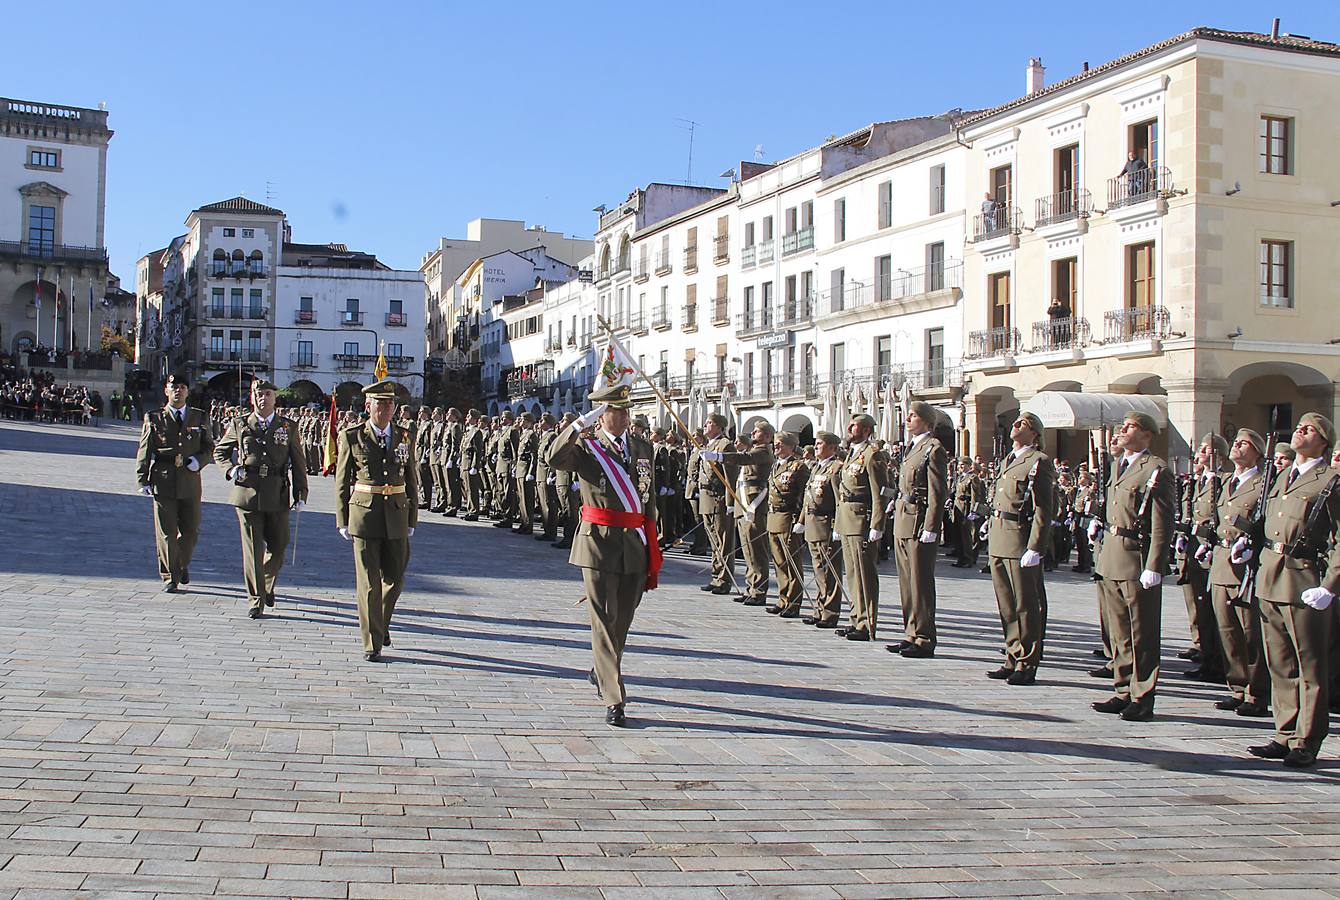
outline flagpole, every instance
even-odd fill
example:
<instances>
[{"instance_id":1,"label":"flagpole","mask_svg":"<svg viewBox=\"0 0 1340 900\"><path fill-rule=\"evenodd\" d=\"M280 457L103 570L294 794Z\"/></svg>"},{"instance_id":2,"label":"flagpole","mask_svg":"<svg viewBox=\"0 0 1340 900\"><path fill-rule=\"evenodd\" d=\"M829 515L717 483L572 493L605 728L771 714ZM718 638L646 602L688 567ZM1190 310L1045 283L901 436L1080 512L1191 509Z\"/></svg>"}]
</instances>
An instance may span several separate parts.
<instances>
[{"instance_id":1,"label":"flagpole","mask_svg":"<svg viewBox=\"0 0 1340 900\"><path fill-rule=\"evenodd\" d=\"M76 318L74 314L74 290L75 278L72 273L69 280L69 296L71 308L69 322L69 338L68 347L69 351L73 352L75 348L76 324Z\"/></svg>"},{"instance_id":2,"label":"flagpole","mask_svg":"<svg viewBox=\"0 0 1340 900\"><path fill-rule=\"evenodd\" d=\"M88 316L86 334L86 350L92 352L91 338L92 322L94 307L94 287L93 280L90 276L89 285L89 295Z\"/></svg>"},{"instance_id":3,"label":"flagpole","mask_svg":"<svg viewBox=\"0 0 1340 900\"><path fill-rule=\"evenodd\" d=\"M37 337L37 344L40 344L40 324L41 302L41 292L43 271L39 266L34 290L35 296L36 319L35 330Z\"/></svg>"},{"instance_id":4,"label":"flagpole","mask_svg":"<svg viewBox=\"0 0 1340 900\"><path fill-rule=\"evenodd\" d=\"M53 283L55 288L53 302L53 342L52 351L58 350L59 331L59 273Z\"/></svg>"}]
</instances>

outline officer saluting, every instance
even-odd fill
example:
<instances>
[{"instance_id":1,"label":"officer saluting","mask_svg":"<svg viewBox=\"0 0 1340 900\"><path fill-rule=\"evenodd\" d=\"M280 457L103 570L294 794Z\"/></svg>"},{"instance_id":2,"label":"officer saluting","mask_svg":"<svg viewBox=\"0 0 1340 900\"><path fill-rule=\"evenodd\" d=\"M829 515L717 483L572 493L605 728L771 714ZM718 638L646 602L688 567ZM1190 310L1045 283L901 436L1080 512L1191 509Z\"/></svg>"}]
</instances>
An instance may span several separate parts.
<instances>
[{"instance_id":1,"label":"officer saluting","mask_svg":"<svg viewBox=\"0 0 1340 900\"><path fill-rule=\"evenodd\" d=\"M137 454L137 473L140 493L154 498L154 520L159 570L164 592L175 593L179 584L189 584L189 566L198 538L201 514L201 483L199 471L210 462L214 444L208 419L203 411L187 406L189 386L184 374L169 374L165 387L167 406L146 414Z\"/></svg>"},{"instance_id":2,"label":"officer saluting","mask_svg":"<svg viewBox=\"0 0 1340 900\"><path fill-rule=\"evenodd\" d=\"M233 483L229 501L237 508L249 605L248 615L254 619L262 618L264 607L275 605L275 586L289 538L289 509L302 510L308 494L306 467L296 423L275 411L277 389L272 382L257 379L251 386L252 414L234 417L214 450L215 461L225 469L226 478Z\"/></svg>"},{"instance_id":3,"label":"officer saluting","mask_svg":"<svg viewBox=\"0 0 1340 900\"><path fill-rule=\"evenodd\" d=\"M627 636L644 591L655 587L661 561L656 530L657 515L654 452L649 443L629 433L630 387L620 383L591 393L592 410L564 429L549 447L549 467L572 472L581 487L581 525L573 540L569 563L581 568L591 623L594 667L589 677L607 706L605 723L618 727L624 726L626 693L620 668Z\"/></svg>"},{"instance_id":4,"label":"officer saluting","mask_svg":"<svg viewBox=\"0 0 1340 900\"><path fill-rule=\"evenodd\" d=\"M368 422L341 430L335 475L336 495L336 525L342 537L353 542L359 619L365 660L378 662L382 648L391 644L389 630L393 611L401 593L410 552L409 541L417 524L418 469L412 430L392 421L396 407L395 382L384 380L363 389Z\"/></svg>"}]
</instances>

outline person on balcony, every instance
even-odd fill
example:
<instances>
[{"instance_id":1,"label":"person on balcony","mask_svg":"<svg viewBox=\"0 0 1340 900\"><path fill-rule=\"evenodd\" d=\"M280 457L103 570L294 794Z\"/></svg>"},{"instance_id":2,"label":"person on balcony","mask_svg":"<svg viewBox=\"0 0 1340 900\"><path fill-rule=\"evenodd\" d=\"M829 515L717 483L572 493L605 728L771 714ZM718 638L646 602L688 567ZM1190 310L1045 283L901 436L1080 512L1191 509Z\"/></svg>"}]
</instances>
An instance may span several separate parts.
<instances>
[{"instance_id":1,"label":"person on balcony","mask_svg":"<svg viewBox=\"0 0 1340 900\"><path fill-rule=\"evenodd\" d=\"M999 229L1001 214L1003 210L1003 203L993 197L989 191L984 193L984 197L981 207L981 211L983 219L983 234L992 234Z\"/></svg>"},{"instance_id":2,"label":"person on balcony","mask_svg":"<svg viewBox=\"0 0 1340 900\"><path fill-rule=\"evenodd\" d=\"M1061 297L1055 297L1046 311L1049 319L1049 342L1048 349L1063 349L1069 346L1071 341L1072 311L1067 303Z\"/></svg>"},{"instance_id":3,"label":"person on balcony","mask_svg":"<svg viewBox=\"0 0 1340 900\"><path fill-rule=\"evenodd\" d=\"M1132 198L1146 193L1150 188L1151 179L1148 165L1136 150L1130 150L1125 164L1118 177L1125 177L1127 182L1127 195Z\"/></svg>"}]
</instances>

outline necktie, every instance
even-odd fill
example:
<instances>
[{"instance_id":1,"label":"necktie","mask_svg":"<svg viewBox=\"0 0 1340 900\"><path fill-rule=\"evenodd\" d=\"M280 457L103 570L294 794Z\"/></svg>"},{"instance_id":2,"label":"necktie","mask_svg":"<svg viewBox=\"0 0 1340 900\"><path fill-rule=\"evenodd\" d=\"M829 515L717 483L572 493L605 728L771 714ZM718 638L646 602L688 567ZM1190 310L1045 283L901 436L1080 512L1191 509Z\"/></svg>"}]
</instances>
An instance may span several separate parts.
<instances>
[{"instance_id":1,"label":"necktie","mask_svg":"<svg viewBox=\"0 0 1340 900\"><path fill-rule=\"evenodd\" d=\"M1295 481L1299 473L1298 468L1292 466L1286 480L1286 491L1290 489Z\"/></svg>"},{"instance_id":2,"label":"necktie","mask_svg":"<svg viewBox=\"0 0 1340 900\"><path fill-rule=\"evenodd\" d=\"M1120 478L1124 473L1128 467L1129 463L1126 457L1123 457L1119 465L1117 477Z\"/></svg>"},{"instance_id":3,"label":"necktie","mask_svg":"<svg viewBox=\"0 0 1340 900\"><path fill-rule=\"evenodd\" d=\"M615 445L622 459L626 461L627 455L623 436L615 439Z\"/></svg>"},{"instance_id":4,"label":"necktie","mask_svg":"<svg viewBox=\"0 0 1340 900\"><path fill-rule=\"evenodd\" d=\"M1235 492L1240 483L1240 478L1235 477L1229 481L1228 496L1231 498Z\"/></svg>"}]
</instances>

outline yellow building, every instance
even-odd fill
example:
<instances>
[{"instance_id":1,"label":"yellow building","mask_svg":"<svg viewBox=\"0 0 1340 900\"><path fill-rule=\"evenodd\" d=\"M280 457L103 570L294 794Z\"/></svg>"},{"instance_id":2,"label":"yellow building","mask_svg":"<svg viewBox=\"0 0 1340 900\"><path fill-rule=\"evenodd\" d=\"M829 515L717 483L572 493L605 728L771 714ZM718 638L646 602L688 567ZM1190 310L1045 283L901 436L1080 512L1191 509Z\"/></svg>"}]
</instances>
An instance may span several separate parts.
<instances>
[{"instance_id":1,"label":"yellow building","mask_svg":"<svg viewBox=\"0 0 1340 900\"><path fill-rule=\"evenodd\" d=\"M966 197L974 217L965 259L965 294L981 299L965 308L966 420L974 452L992 452L1020 408L1045 410L1049 446L1073 461L1086 456L1091 429L1112 424L1133 402L1167 417L1164 450L1180 457L1206 432L1246 426L1267 432L1274 409L1279 429L1291 429L1301 412L1320 411L1335 418L1340 365L1340 168L1335 157L1340 141L1340 46L1289 35L1240 33L1199 28L1047 86L1038 60L1029 61L1027 95L957 122L968 151ZM1148 395L1140 400L1105 395Z\"/></svg>"}]
</instances>

